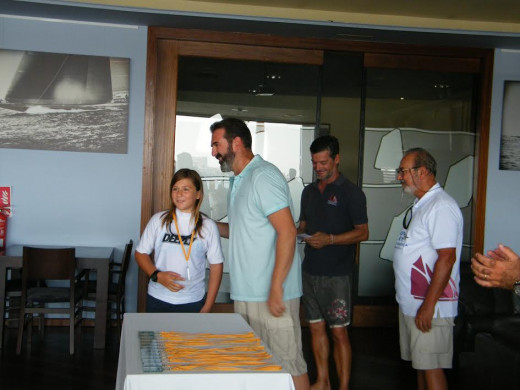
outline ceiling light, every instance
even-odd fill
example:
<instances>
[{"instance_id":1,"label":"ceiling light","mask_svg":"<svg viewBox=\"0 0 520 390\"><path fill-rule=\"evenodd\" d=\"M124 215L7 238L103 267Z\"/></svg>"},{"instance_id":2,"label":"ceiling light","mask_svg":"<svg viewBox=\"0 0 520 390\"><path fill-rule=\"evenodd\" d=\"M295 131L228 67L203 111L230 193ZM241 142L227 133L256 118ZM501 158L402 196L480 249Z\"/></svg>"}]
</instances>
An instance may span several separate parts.
<instances>
[{"instance_id":1,"label":"ceiling light","mask_svg":"<svg viewBox=\"0 0 520 390\"><path fill-rule=\"evenodd\" d=\"M255 96L272 96L275 94L274 90L270 88L263 85L259 85L257 88L251 89L250 88L249 93L254 95Z\"/></svg>"}]
</instances>

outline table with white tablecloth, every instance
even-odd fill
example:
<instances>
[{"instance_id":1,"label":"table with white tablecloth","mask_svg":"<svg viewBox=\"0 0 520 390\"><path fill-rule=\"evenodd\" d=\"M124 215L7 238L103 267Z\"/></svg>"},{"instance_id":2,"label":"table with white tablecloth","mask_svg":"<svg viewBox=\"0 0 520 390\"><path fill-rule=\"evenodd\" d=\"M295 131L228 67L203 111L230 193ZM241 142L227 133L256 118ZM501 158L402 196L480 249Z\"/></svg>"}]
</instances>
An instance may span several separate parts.
<instances>
[{"instance_id":1,"label":"table with white tablecloth","mask_svg":"<svg viewBox=\"0 0 520 390\"><path fill-rule=\"evenodd\" d=\"M177 372L172 371L154 372L145 372L142 366L139 335L140 332L175 332L225 334L232 334L252 332L251 328L240 315L231 313L210 313L206 314L194 313L125 313L120 345L116 390L143 390L147 389L160 390L167 389L200 390L206 388L214 390L246 389L251 390L293 390L294 386L291 375L285 371L221 371L217 372L197 370Z\"/></svg>"}]
</instances>

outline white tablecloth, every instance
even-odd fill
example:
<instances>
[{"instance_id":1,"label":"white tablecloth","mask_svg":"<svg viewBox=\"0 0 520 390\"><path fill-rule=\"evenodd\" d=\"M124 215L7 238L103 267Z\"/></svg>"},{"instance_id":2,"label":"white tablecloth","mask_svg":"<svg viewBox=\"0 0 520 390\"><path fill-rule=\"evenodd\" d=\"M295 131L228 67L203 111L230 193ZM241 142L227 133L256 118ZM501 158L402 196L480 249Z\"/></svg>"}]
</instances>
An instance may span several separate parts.
<instances>
[{"instance_id":1,"label":"white tablecloth","mask_svg":"<svg viewBox=\"0 0 520 390\"><path fill-rule=\"evenodd\" d=\"M236 389L255 390L294 390L291 374L284 372L234 372L230 373L216 372L165 372L155 373L143 372L138 332L143 331L174 331L198 333L211 333L226 334L243 333L253 331L240 315L215 313L205 314L169 314L125 313L120 348L116 386L116 390L144 390L148 389L159 390L165 389L200 390L206 389L219 390L232 390Z\"/></svg>"}]
</instances>

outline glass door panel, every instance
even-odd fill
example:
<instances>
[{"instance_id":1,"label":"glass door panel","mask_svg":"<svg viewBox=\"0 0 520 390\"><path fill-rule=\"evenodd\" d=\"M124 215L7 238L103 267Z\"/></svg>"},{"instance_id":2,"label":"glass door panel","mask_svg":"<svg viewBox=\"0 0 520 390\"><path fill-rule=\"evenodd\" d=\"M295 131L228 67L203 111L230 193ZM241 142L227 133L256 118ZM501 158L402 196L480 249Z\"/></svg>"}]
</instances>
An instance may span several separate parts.
<instances>
[{"instance_id":1,"label":"glass door panel","mask_svg":"<svg viewBox=\"0 0 520 390\"><path fill-rule=\"evenodd\" d=\"M295 222L299 216L300 199L304 184L312 181L312 168L308 154L309 147L314 138L318 103L319 65L285 64L270 62L235 60L180 56L179 60L177 109L175 139L175 169L188 168L197 170L203 179L205 197L201 210L216 221L227 221L227 195L229 188L229 176L233 173L222 173L217 160L211 156L211 134L209 128L212 123L224 117L236 117L244 120L252 133L252 151L276 165L288 181L293 201ZM223 280L217 302L229 302L229 288L228 267L225 262ZM224 254L227 255L227 239L222 239Z\"/></svg>"},{"instance_id":2,"label":"glass door panel","mask_svg":"<svg viewBox=\"0 0 520 390\"><path fill-rule=\"evenodd\" d=\"M361 106L361 95L363 83L363 54L349 53L325 52L322 77L320 116L321 125L327 127L331 134L338 138L340 146L340 172L352 182L358 184L360 163L358 158L361 154L360 146Z\"/></svg>"},{"instance_id":3,"label":"glass door panel","mask_svg":"<svg viewBox=\"0 0 520 390\"><path fill-rule=\"evenodd\" d=\"M474 74L397 69L367 68L367 75L363 159L363 189L367 197L370 232L370 240L361 244L358 295L362 297L394 297L394 278L392 264L393 250L404 214L414 198L403 193L394 173L405 150L414 147L423 147L433 154L438 164L437 180L458 202L464 217L464 236L462 260L469 260L472 246L471 228L473 221L472 207L474 158L475 152L475 101L477 81Z\"/></svg>"}]
</instances>

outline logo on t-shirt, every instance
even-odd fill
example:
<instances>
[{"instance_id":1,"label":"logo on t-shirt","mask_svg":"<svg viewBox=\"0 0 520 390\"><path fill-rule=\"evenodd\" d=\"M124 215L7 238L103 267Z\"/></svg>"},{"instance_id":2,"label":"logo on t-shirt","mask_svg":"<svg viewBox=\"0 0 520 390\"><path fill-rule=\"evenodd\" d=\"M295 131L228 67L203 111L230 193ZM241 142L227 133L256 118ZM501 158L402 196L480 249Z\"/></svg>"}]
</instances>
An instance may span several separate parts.
<instances>
[{"instance_id":1,"label":"logo on t-shirt","mask_svg":"<svg viewBox=\"0 0 520 390\"><path fill-rule=\"evenodd\" d=\"M333 206L337 206L338 200L337 202L337 197L335 195L331 195L328 200L327 202L328 204Z\"/></svg>"},{"instance_id":2,"label":"logo on t-shirt","mask_svg":"<svg viewBox=\"0 0 520 390\"><path fill-rule=\"evenodd\" d=\"M400 249L402 250L406 245L407 234L407 230L402 230L399 235L395 246L395 249Z\"/></svg>"},{"instance_id":3,"label":"logo on t-shirt","mask_svg":"<svg viewBox=\"0 0 520 390\"><path fill-rule=\"evenodd\" d=\"M418 257L420 258L413 264L411 274L411 293L414 298L420 300L424 300L433 275L433 272L427 264L424 264L422 257ZM451 276L447 285L439 299L439 301L454 301L458 300L458 293L456 285Z\"/></svg>"},{"instance_id":4,"label":"logo on t-shirt","mask_svg":"<svg viewBox=\"0 0 520 390\"><path fill-rule=\"evenodd\" d=\"M166 242L178 244L180 243L179 236L175 234L171 233L165 233L163 237L162 242ZM183 244L184 245L190 245L191 238L191 234L186 236L181 236ZM194 237L194 242L196 239L196 237Z\"/></svg>"}]
</instances>

